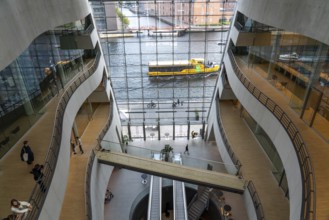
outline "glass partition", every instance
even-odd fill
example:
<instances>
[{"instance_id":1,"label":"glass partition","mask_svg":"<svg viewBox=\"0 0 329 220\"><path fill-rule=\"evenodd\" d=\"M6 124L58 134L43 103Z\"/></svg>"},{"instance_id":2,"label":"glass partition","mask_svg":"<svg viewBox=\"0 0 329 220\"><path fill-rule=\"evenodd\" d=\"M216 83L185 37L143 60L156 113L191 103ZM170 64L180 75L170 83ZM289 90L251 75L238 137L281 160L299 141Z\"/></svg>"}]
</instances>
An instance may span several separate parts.
<instances>
[{"instance_id":1,"label":"glass partition","mask_svg":"<svg viewBox=\"0 0 329 220\"><path fill-rule=\"evenodd\" d=\"M35 38L28 48L10 64L0 72L0 159L40 117L44 112L44 107L52 98L56 96L59 92L78 72L83 70L84 56L84 50L64 50L60 49L60 43L59 39L62 32L59 29L63 30L65 25L61 28L55 30L57 31L48 31ZM81 25L80 20L70 25Z\"/></svg>"},{"instance_id":2,"label":"glass partition","mask_svg":"<svg viewBox=\"0 0 329 220\"><path fill-rule=\"evenodd\" d=\"M270 160L272 164L272 173L275 178L279 184L280 186L284 191L286 193L288 189L287 185L282 185L280 184L285 184L287 181L285 174L284 168L280 157L274 145L271 140L266 133L249 114L247 111L243 110L242 112L242 116L251 130L254 134L258 141L258 142L264 150Z\"/></svg>"},{"instance_id":3,"label":"glass partition","mask_svg":"<svg viewBox=\"0 0 329 220\"><path fill-rule=\"evenodd\" d=\"M243 46L236 47L231 42L231 47L234 54L240 65L246 65L245 72L256 73L265 79L279 92L288 100L290 107L303 117L306 123L313 127L327 140L329 140L328 133L328 120L326 116L327 112L329 111L325 101L329 95L329 46L314 39L295 33L290 32L253 21L243 14L238 13L235 23L235 28L239 30L242 39L249 34L252 34L254 40L247 43ZM313 92L316 90L321 92L317 95Z\"/></svg>"}]
</instances>

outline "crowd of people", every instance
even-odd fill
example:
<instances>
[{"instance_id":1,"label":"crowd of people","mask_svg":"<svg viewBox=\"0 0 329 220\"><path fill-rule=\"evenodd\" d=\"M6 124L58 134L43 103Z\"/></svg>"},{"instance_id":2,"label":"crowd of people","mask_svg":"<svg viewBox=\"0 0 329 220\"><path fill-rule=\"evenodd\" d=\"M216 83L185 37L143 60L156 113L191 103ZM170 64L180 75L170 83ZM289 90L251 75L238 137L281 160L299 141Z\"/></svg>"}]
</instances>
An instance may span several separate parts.
<instances>
[{"instance_id":1,"label":"crowd of people","mask_svg":"<svg viewBox=\"0 0 329 220\"><path fill-rule=\"evenodd\" d=\"M47 189L45 182L45 175L43 172L44 167L43 165L38 163L34 164L35 158L33 151L27 140L25 140L21 149L20 154L20 158L22 162L26 163L29 171L33 176L34 181L38 184L41 192L44 193L48 190ZM32 205L28 202L24 201L20 201L16 199L12 199L10 202L12 215L11 214L6 217L2 219L5 220L21 220L25 219L28 214L28 212L32 210ZM84 153L81 140L78 136L75 141L71 141L72 153L76 154L75 148L77 145L82 155Z\"/></svg>"},{"instance_id":2,"label":"crowd of people","mask_svg":"<svg viewBox=\"0 0 329 220\"><path fill-rule=\"evenodd\" d=\"M20 157L23 162L26 162L29 167L33 167L31 170L30 173L34 175L33 176L34 179L40 186L41 191L44 192L46 191L46 187L44 186L43 179L44 176L43 171L44 166L39 164L36 164L33 166L34 160L34 154L31 148L28 143L28 141L24 141L23 144L23 146L21 150Z\"/></svg>"},{"instance_id":3,"label":"crowd of people","mask_svg":"<svg viewBox=\"0 0 329 220\"><path fill-rule=\"evenodd\" d=\"M33 176L33 178L40 187L41 192L46 192L47 189L44 183L44 177L43 170L44 166L39 164L34 164L35 158L33 151L27 140L25 140L21 149L20 154L20 158L22 162L26 163L29 171ZM30 211L32 211L32 206L29 202L17 200L18 199L12 199L10 202L10 209L12 214L11 214L6 217L2 219L5 220L21 220L26 219L27 216Z\"/></svg>"}]
</instances>

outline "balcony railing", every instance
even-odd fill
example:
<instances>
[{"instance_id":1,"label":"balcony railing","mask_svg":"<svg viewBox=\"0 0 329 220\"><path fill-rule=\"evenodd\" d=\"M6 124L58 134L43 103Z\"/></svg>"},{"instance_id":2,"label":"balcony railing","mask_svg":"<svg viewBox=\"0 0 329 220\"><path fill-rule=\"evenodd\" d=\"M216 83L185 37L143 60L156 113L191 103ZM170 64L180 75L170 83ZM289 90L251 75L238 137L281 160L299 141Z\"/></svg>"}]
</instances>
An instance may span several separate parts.
<instances>
[{"instance_id":1,"label":"balcony railing","mask_svg":"<svg viewBox=\"0 0 329 220\"><path fill-rule=\"evenodd\" d=\"M94 26L95 25L91 24L85 29L73 28L57 31L59 32L55 32L63 36L68 35L90 35L93 30L94 30Z\"/></svg>"},{"instance_id":2,"label":"balcony railing","mask_svg":"<svg viewBox=\"0 0 329 220\"><path fill-rule=\"evenodd\" d=\"M307 220L316 219L316 195L315 178L313 169L311 159L307 150L304 142L300 133L295 125L289 117L277 104L258 89L252 84L242 72L239 68L236 61L234 56L232 50L228 50L229 57L235 73L238 78L248 91L261 103L275 116L284 128L291 140L295 149L298 158L301 171L302 178L303 184L303 188L301 218Z\"/></svg>"},{"instance_id":3,"label":"balcony railing","mask_svg":"<svg viewBox=\"0 0 329 220\"><path fill-rule=\"evenodd\" d=\"M247 185L247 189L248 189L252 199L256 212L257 220L264 220L265 218L262 205L253 183L252 181L249 181Z\"/></svg>"},{"instance_id":4,"label":"balcony railing","mask_svg":"<svg viewBox=\"0 0 329 220\"><path fill-rule=\"evenodd\" d=\"M98 144L92 152L89 158L89 159L86 172L85 187L85 205L86 215L88 220L92 220L92 214L91 197L90 193L91 177L91 173L93 166L94 161L96 154L95 156L95 151L100 150L100 139L101 141L104 137L110 126L112 122L113 113L113 109L112 109L109 117L106 124L99 135L97 141L98 139ZM114 105L113 101L111 106L113 107L113 103Z\"/></svg>"},{"instance_id":5,"label":"balcony railing","mask_svg":"<svg viewBox=\"0 0 329 220\"><path fill-rule=\"evenodd\" d=\"M220 102L216 102L217 114L218 112L217 119L218 125L220 130L220 134L224 143L224 145L227 151L228 152L231 159L235 165L236 169L237 167L237 171L236 175L240 175L240 170L241 166L242 166L240 162L236 156L229 143L226 137L226 135L222 125L220 112L219 103Z\"/></svg>"},{"instance_id":6,"label":"balcony railing","mask_svg":"<svg viewBox=\"0 0 329 220\"><path fill-rule=\"evenodd\" d=\"M85 71L78 77L75 80L71 85L66 88L58 104L56 112L54 128L52 138L46 158L44 164L44 174L43 183L46 189L47 189L45 193L40 190L39 184L36 184L33 190L29 200L33 207L33 210L28 214L27 219L38 219L48 193L48 190L51 184L56 166L58 159L59 151L61 146L62 132L63 119L66 107L72 95L80 85L90 77L94 73L98 66L100 58L101 53L98 51L90 68Z\"/></svg>"},{"instance_id":7,"label":"balcony railing","mask_svg":"<svg viewBox=\"0 0 329 220\"><path fill-rule=\"evenodd\" d=\"M226 135L222 125L220 112L219 103L218 101L216 106L217 108L218 117L217 115L218 124L220 129L220 133L225 146L233 162L236 166L238 168L237 173L237 175L241 175L242 176L240 169L242 165L234 153L226 137ZM252 198L255 209L256 210L257 220L263 220L265 219L263 209L259 198L253 183L251 182L253 181L248 181L247 187Z\"/></svg>"},{"instance_id":8,"label":"balcony railing","mask_svg":"<svg viewBox=\"0 0 329 220\"><path fill-rule=\"evenodd\" d=\"M91 173L93 165L95 158L95 152L93 149L90 156L89 155L89 160L87 165L85 183L85 204L86 216L88 220L92 220L92 213L91 198L90 193L91 177Z\"/></svg>"}]
</instances>

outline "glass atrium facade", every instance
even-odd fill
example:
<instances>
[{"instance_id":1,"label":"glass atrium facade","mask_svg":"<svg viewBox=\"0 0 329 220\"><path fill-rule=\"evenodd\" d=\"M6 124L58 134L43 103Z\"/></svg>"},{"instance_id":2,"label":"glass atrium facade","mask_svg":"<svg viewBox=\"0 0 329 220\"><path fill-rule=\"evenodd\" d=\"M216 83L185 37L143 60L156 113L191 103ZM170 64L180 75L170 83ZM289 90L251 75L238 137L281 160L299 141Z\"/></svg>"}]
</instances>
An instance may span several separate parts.
<instances>
[{"instance_id":1,"label":"glass atrium facade","mask_svg":"<svg viewBox=\"0 0 329 220\"><path fill-rule=\"evenodd\" d=\"M235 1L197 1L193 2L183 1L130 1L123 3L105 1L92 3L94 16L101 40L104 54L111 75L111 79L125 134L129 133L131 138L166 138L185 137L189 135L192 130L202 133L206 127L206 121L219 71L209 73L192 75L180 75L170 74L166 76L148 76L150 62L157 63L165 61L171 63L182 60L203 59L206 65L220 65L224 50L227 34L235 5Z\"/></svg>"}]
</instances>

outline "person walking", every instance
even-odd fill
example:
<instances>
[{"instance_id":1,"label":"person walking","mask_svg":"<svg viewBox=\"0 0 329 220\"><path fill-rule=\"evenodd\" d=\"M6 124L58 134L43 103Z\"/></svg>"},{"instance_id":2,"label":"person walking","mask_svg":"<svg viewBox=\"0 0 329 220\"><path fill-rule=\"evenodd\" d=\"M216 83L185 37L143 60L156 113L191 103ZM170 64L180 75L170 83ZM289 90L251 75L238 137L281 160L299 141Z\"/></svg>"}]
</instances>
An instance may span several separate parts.
<instances>
[{"instance_id":1,"label":"person walking","mask_svg":"<svg viewBox=\"0 0 329 220\"><path fill-rule=\"evenodd\" d=\"M76 136L77 141L81 154L85 153L84 152L83 150L81 138L77 137Z\"/></svg>"},{"instance_id":2,"label":"person walking","mask_svg":"<svg viewBox=\"0 0 329 220\"><path fill-rule=\"evenodd\" d=\"M189 155L189 150L188 143L185 148L184 155L185 153Z\"/></svg>"},{"instance_id":3,"label":"person walking","mask_svg":"<svg viewBox=\"0 0 329 220\"><path fill-rule=\"evenodd\" d=\"M174 110L177 106L177 103L174 101L173 100L172 107Z\"/></svg>"},{"instance_id":4,"label":"person walking","mask_svg":"<svg viewBox=\"0 0 329 220\"><path fill-rule=\"evenodd\" d=\"M28 141L24 141L23 144L23 146L21 150L20 156L22 161L28 163L26 164L31 165L33 163L34 159L34 155L33 151L32 151L30 146L28 145Z\"/></svg>"}]
</instances>

